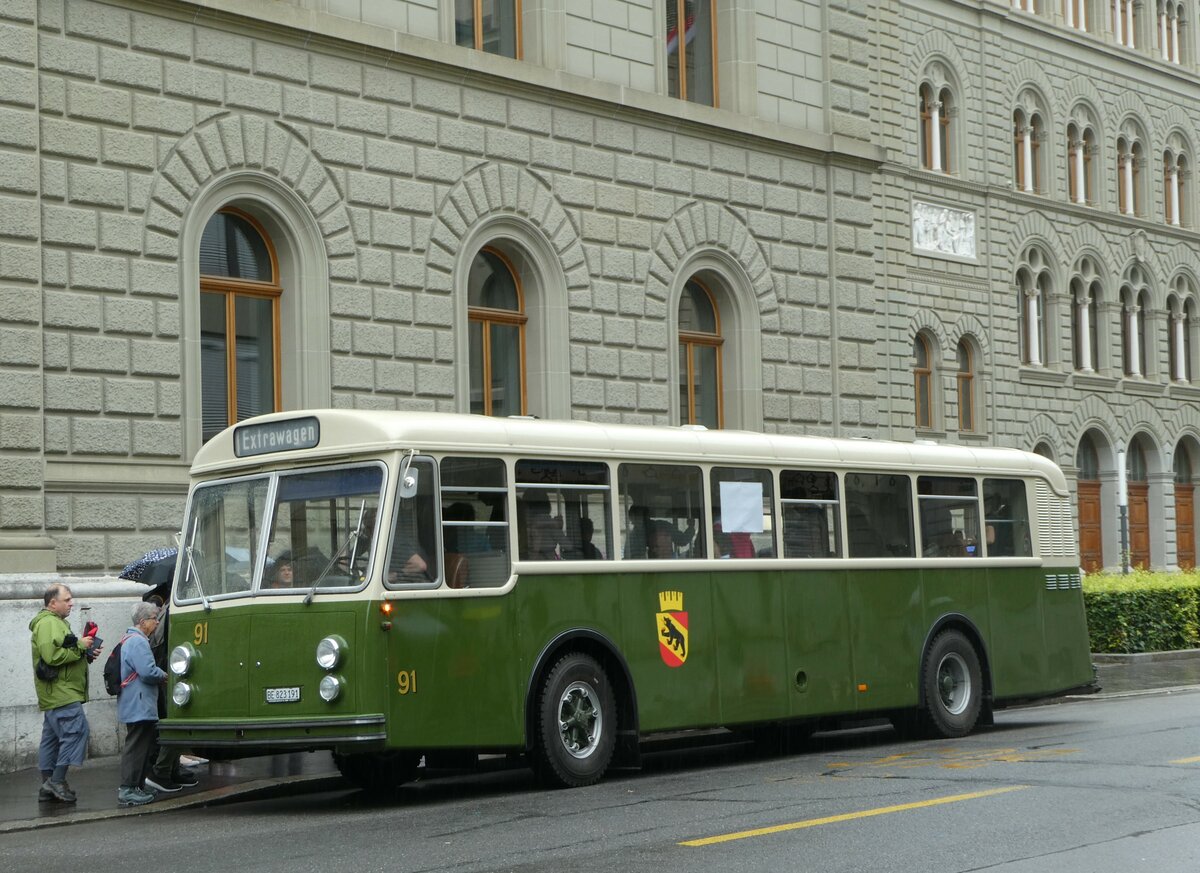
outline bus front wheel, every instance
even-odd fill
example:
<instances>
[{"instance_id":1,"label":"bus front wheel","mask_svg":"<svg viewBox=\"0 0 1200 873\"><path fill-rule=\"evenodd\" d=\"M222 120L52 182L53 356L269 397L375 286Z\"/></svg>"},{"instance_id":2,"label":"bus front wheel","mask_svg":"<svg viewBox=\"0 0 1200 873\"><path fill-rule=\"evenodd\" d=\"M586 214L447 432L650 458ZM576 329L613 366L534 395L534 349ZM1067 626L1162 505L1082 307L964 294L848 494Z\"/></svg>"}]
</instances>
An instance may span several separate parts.
<instances>
[{"instance_id":1,"label":"bus front wheel","mask_svg":"<svg viewBox=\"0 0 1200 873\"><path fill-rule=\"evenodd\" d=\"M960 631L948 630L936 636L925 656L922 672L924 703L923 719L929 734L946 738L955 738L967 735L974 728L980 712L982 697L982 674L978 655L970 641Z\"/></svg>"},{"instance_id":2,"label":"bus front wheel","mask_svg":"<svg viewBox=\"0 0 1200 873\"><path fill-rule=\"evenodd\" d=\"M538 732L535 745L535 770L544 782L563 787L581 787L595 783L602 777L613 757L616 729L616 710L612 688L602 666L590 656L577 652L566 655L557 662L546 677L538 702Z\"/></svg>"},{"instance_id":3,"label":"bus front wheel","mask_svg":"<svg viewBox=\"0 0 1200 873\"><path fill-rule=\"evenodd\" d=\"M368 794L383 796L390 795L401 785L414 777L421 758L420 754L411 752L387 752L376 754L334 754L334 760L343 777Z\"/></svg>"}]
</instances>

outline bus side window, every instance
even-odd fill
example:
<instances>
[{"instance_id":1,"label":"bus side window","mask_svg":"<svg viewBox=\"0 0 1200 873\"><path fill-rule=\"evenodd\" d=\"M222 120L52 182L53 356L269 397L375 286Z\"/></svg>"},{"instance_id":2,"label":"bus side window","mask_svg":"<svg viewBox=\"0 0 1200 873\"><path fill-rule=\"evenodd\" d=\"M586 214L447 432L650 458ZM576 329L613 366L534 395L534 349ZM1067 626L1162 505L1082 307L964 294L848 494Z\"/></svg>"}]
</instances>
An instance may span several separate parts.
<instances>
[{"instance_id":1,"label":"bus side window","mask_svg":"<svg viewBox=\"0 0 1200 873\"><path fill-rule=\"evenodd\" d=\"M885 474L847 473L845 479L847 510L847 535L850 557L913 557L913 527L910 480L907 475Z\"/></svg>"},{"instance_id":2,"label":"bus side window","mask_svg":"<svg viewBox=\"0 0 1200 873\"><path fill-rule=\"evenodd\" d=\"M432 461L424 458L417 458L411 461L411 472L416 474L417 484L416 493L409 497L396 496L396 510L392 520L389 540L390 550L385 580L389 585L416 585L427 586L439 579L441 561L436 546L436 477Z\"/></svg>"},{"instance_id":3,"label":"bus side window","mask_svg":"<svg viewBox=\"0 0 1200 873\"><path fill-rule=\"evenodd\" d=\"M979 544L979 509L976 484L973 478L920 476L918 480L918 502L920 514L922 557L976 557L982 554Z\"/></svg>"},{"instance_id":4,"label":"bus side window","mask_svg":"<svg viewBox=\"0 0 1200 873\"><path fill-rule=\"evenodd\" d=\"M1032 551L1025 483L1021 480L984 478L983 486L986 548L989 557L1031 556Z\"/></svg>"},{"instance_id":5,"label":"bus side window","mask_svg":"<svg viewBox=\"0 0 1200 873\"><path fill-rule=\"evenodd\" d=\"M503 460L492 458L445 457L440 462L441 484L443 561L446 585L452 588L504 586L510 575L507 509L507 475Z\"/></svg>"},{"instance_id":6,"label":"bus side window","mask_svg":"<svg viewBox=\"0 0 1200 873\"><path fill-rule=\"evenodd\" d=\"M711 472L711 492L714 542L720 557L744 558L775 557L773 481L771 471L758 469L714 467Z\"/></svg>"},{"instance_id":7,"label":"bus side window","mask_svg":"<svg viewBox=\"0 0 1200 873\"><path fill-rule=\"evenodd\" d=\"M706 540L704 526L702 474L699 467L655 464L621 464L618 470L619 504L624 509L623 554L624 559L655 559L700 558L706 556Z\"/></svg>"},{"instance_id":8,"label":"bus side window","mask_svg":"<svg viewBox=\"0 0 1200 873\"><path fill-rule=\"evenodd\" d=\"M840 554L840 538L838 487L836 474L829 472L785 470L780 473L780 492L783 509L783 549L785 558L833 558Z\"/></svg>"},{"instance_id":9,"label":"bus side window","mask_svg":"<svg viewBox=\"0 0 1200 873\"><path fill-rule=\"evenodd\" d=\"M604 463L531 459L521 459L516 464L519 554L522 560L598 560L612 554L610 521L611 505L608 467Z\"/></svg>"}]
</instances>

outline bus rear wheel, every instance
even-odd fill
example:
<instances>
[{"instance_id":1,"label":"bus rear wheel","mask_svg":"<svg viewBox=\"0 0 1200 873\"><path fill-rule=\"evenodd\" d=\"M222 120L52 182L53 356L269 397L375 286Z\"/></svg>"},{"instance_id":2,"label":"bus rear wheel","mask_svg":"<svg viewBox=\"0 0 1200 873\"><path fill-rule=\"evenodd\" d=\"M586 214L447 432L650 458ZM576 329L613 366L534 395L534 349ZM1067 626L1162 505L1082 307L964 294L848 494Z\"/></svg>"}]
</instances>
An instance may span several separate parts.
<instances>
[{"instance_id":1,"label":"bus rear wheel","mask_svg":"<svg viewBox=\"0 0 1200 873\"><path fill-rule=\"evenodd\" d=\"M545 783L563 787L581 787L595 783L603 776L613 758L616 730L616 710L612 688L602 667L594 658L581 653L571 653L560 659L547 675L538 703L538 728L534 752L534 769Z\"/></svg>"},{"instance_id":2,"label":"bus rear wheel","mask_svg":"<svg viewBox=\"0 0 1200 873\"><path fill-rule=\"evenodd\" d=\"M368 794L386 796L391 794L404 783L412 779L420 762L421 754L412 752L386 752L374 754L334 754L334 760L343 777Z\"/></svg>"},{"instance_id":3,"label":"bus rear wheel","mask_svg":"<svg viewBox=\"0 0 1200 873\"><path fill-rule=\"evenodd\" d=\"M982 674L978 654L969 640L958 630L946 630L934 639L925 655L922 672L922 687L924 698L923 723L929 735L947 738L957 738L969 734L975 726L981 709L982 695Z\"/></svg>"}]
</instances>

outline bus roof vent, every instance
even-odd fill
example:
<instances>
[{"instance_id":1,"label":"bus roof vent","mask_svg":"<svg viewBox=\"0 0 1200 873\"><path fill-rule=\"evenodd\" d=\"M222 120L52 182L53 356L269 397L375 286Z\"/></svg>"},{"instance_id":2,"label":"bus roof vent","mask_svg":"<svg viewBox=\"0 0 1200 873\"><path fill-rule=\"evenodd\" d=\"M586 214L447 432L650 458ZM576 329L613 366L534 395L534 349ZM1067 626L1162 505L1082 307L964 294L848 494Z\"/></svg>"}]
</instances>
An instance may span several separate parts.
<instances>
[{"instance_id":1,"label":"bus roof vent","mask_svg":"<svg viewBox=\"0 0 1200 873\"><path fill-rule=\"evenodd\" d=\"M684 424L680 425L680 429L694 431L707 431L708 428L706 426L699 424Z\"/></svg>"},{"instance_id":2,"label":"bus roof vent","mask_svg":"<svg viewBox=\"0 0 1200 873\"><path fill-rule=\"evenodd\" d=\"M913 442L914 445L921 445L934 446L938 445L937 440L923 438L921 439L915 439Z\"/></svg>"},{"instance_id":3,"label":"bus roof vent","mask_svg":"<svg viewBox=\"0 0 1200 873\"><path fill-rule=\"evenodd\" d=\"M509 419L522 420L538 420L539 417L535 415L530 415L511 415L505 416Z\"/></svg>"}]
</instances>

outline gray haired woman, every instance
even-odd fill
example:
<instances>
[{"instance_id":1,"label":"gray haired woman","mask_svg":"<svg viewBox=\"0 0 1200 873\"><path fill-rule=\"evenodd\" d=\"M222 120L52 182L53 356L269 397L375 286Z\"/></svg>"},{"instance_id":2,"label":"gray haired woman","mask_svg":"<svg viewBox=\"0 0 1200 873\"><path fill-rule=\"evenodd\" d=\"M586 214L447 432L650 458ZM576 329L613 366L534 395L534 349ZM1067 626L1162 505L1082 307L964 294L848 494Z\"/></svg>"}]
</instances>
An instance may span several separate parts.
<instances>
[{"instance_id":1,"label":"gray haired woman","mask_svg":"<svg viewBox=\"0 0 1200 873\"><path fill-rule=\"evenodd\" d=\"M118 720L126 725L127 733L120 764L121 784L118 791L118 803L123 806L138 806L154 801L155 794L145 789L145 779L156 749L156 736L158 716L157 702L158 686L167 679L166 673L156 665L148 638L159 622L160 607L150 602L139 602L133 609L132 624L121 641L121 685L118 695Z\"/></svg>"}]
</instances>

